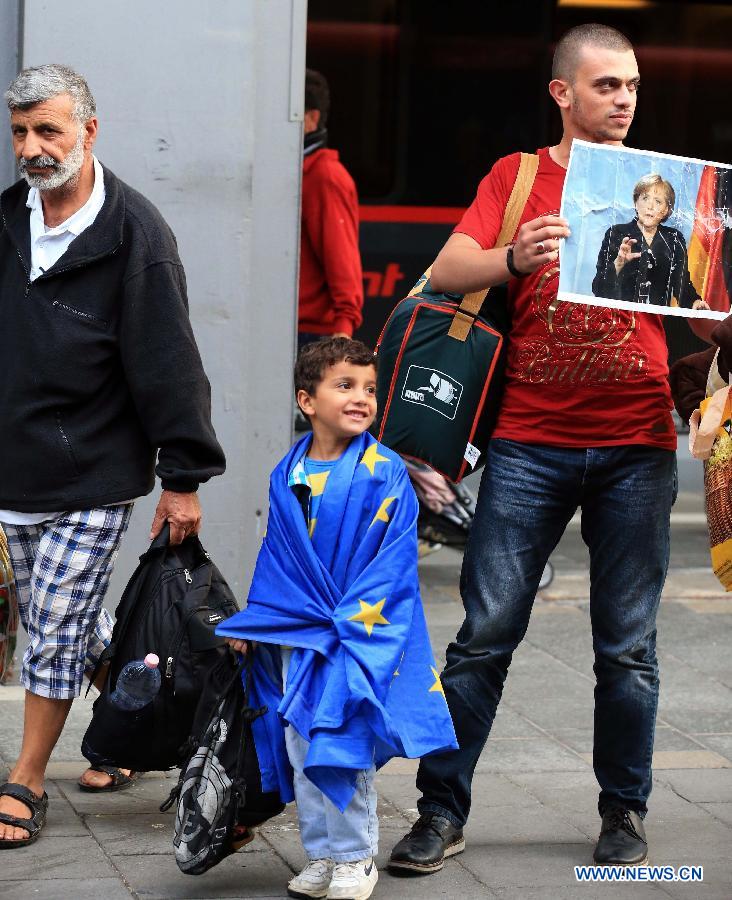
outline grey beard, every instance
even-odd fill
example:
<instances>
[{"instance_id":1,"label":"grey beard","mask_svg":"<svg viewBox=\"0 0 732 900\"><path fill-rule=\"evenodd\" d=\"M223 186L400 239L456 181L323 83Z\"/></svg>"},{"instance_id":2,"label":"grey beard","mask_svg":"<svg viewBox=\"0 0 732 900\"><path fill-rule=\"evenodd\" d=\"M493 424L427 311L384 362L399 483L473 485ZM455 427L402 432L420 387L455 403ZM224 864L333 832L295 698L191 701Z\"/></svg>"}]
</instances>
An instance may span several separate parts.
<instances>
[{"instance_id":1,"label":"grey beard","mask_svg":"<svg viewBox=\"0 0 732 900\"><path fill-rule=\"evenodd\" d=\"M76 185L84 160L84 130L80 129L76 143L63 161L59 162L48 156L40 156L28 160L20 159L19 164L20 173L31 188L36 188L41 191L50 191L65 187L69 190ZM45 176L28 172L27 169L41 166L50 170L51 174Z\"/></svg>"}]
</instances>

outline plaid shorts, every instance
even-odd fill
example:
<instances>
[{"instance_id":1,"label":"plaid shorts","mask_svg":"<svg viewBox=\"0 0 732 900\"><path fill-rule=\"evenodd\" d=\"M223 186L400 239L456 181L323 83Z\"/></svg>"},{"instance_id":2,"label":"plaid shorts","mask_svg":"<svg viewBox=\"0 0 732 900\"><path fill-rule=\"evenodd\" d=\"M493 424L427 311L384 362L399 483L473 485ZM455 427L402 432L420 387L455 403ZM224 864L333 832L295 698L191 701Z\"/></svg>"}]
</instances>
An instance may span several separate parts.
<instances>
[{"instance_id":1,"label":"plaid shorts","mask_svg":"<svg viewBox=\"0 0 732 900\"><path fill-rule=\"evenodd\" d=\"M75 512L62 512L54 519L35 525L3 524L16 581L20 617L30 639L23 661L20 683L31 693L54 699L70 699L80 695L85 668L91 670L111 638L112 620L103 603L120 543L130 519L132 503Z\"/></svg>"}]
</instances>

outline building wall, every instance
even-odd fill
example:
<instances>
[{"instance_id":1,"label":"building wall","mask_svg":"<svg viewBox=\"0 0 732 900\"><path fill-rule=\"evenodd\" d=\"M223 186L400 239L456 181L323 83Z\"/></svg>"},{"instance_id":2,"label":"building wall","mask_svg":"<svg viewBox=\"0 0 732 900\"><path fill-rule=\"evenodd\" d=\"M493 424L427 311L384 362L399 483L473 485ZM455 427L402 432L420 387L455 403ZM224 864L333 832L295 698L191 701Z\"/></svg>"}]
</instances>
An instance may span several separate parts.
<instances>
[{"instance_id":1,"label":"building wall","mask_svg":"<svg viewBox=\"0 0 732 900\"><path fill-rule=\"evenodd\" d=\"M0 95L18 71L20 0L6 0L0 7ZM3 138L0 142L0 186L4 187L15 181L15 169L9 136L9 130L2 132Z\"/></svg>"},{"instance_id":2,"label":"building wall","mask_svg":"<svg viewBox=\"0 0 732 900\"><path fill-rule=\"evenodd\" d=\"M214 423L228 460L227 474L200 488L204 514L203 542L240 597L246 590L266 518L268 476L274 462L284 453L291 439L291 368L295 344L302 108L306 0L219 0L215 5L193 0L127 0L123 3L66 0L62 10L50 0L27 0L22 4L21 57L24 67L50 61L68 63L86 76L97 100L100 128L96 152L101 161L156 204L176 234L187 277L193 326L212 386ZM159 491L138 502L117 565L107 605L113 610L139 555L144 549ZM12 34L17 35L18 4L6 1L0 14L2 75L7 84L15 68ZM12 181L12 159L5 148L0 163L5 185Z\"/></svg>"}]
</instances>

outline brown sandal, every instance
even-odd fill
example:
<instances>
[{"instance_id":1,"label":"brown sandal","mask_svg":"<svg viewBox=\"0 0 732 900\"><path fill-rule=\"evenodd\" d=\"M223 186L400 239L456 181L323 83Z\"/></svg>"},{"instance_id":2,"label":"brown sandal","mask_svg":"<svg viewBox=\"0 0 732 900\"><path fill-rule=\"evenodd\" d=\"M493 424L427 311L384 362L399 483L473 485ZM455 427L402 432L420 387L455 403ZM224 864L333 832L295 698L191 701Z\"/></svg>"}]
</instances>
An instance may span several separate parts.
<instances>
[{"instance_id":1,"label":"brown sandal","mask_svg":"<svg viewBox=\"0 0 732 900\"><path fill-rule=\"evenodd\" d=\"M100 765L95 766L90 766L88 770L104 773L108 775L112 778L112 783L104 786L88 785L79 779L78 786L82 791L91 793L112 792L123 790L132 786L139 778L139 773L131 772L129 776L124 774L119 767Z\"/></svg>"}]
</instances>

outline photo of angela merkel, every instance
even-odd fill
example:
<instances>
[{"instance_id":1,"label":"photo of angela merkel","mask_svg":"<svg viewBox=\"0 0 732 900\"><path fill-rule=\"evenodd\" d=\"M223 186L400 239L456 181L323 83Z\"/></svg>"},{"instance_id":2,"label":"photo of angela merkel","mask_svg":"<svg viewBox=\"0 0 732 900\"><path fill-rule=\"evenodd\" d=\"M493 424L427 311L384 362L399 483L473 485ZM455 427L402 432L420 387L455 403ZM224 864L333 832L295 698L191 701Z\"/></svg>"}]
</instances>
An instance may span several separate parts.
<instances>
[{"instance_id":1,"label":"photo of angela merkel","mask_svg":"<svg viewBox=\"0 0 732 900\"><path fill-rule=\"evenodd\" d=\"M597 271L592 283L593 294L598 297L656 305L677 306L696 309L708 309L689 278L686 241L680 231L664 224L674 211L675 193L673 186L657 174L649 174L639 180L633 189L633 202L636 212L634 220L628 223L610 227L605 234L597 261Z\"/></svg>"}]
</instances>

